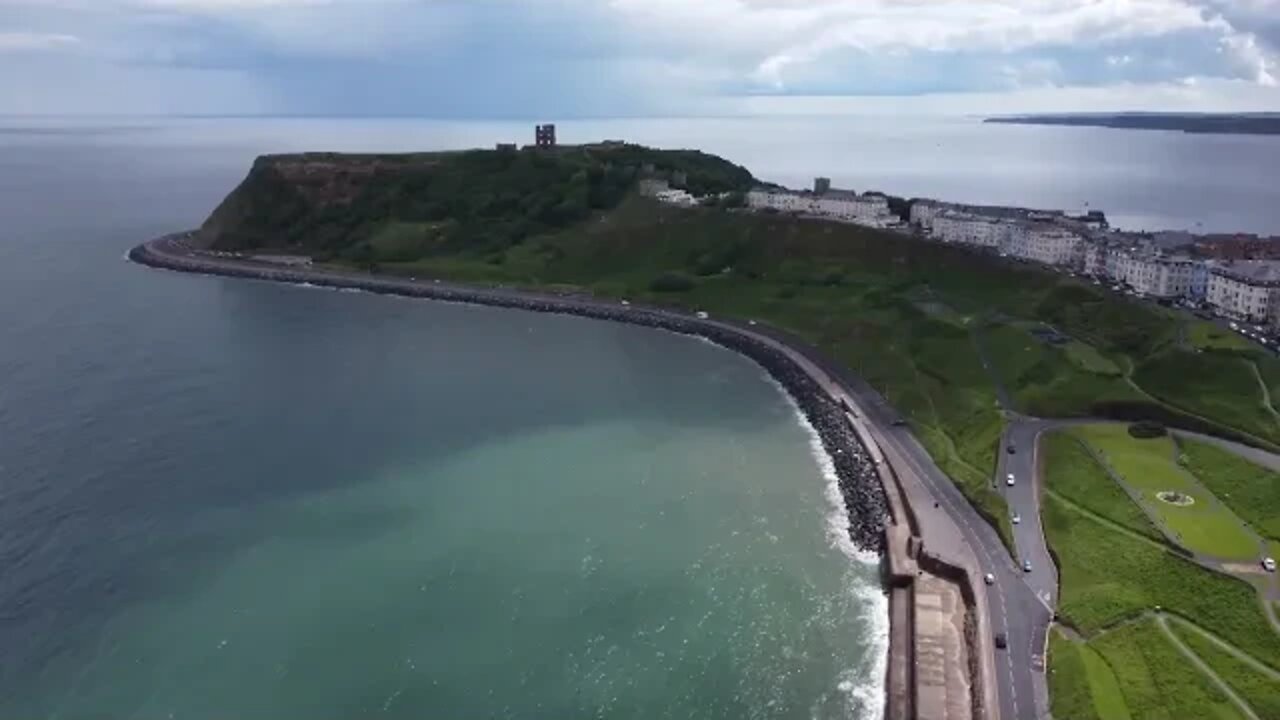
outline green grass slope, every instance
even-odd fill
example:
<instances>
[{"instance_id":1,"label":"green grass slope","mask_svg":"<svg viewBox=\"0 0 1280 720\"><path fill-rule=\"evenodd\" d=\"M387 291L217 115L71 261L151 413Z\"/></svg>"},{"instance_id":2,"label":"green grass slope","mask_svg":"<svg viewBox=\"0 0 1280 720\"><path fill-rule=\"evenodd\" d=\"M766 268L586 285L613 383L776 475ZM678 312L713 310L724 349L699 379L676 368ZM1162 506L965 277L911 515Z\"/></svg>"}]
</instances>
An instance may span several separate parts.
<instances>
[{"instance_id":1,"label":"green grass slope","mask_svg":"<svg viewBox=\"0 0 1280 720\"><path fill-rule=\"evenodd\" d=\"M1111 478L1088 451L1084 443L1069 431L1058 431L1042 437L1041 450L1044 454L1046 487L1055 493L1086 509L1159 543L1165 542L1164 536L1151 522L1145 513Z\"/></svg>"},{"instance_id":2,"label":"green grass slope","mask_svg":"<svg viewBox=\"0 0 1280 720\"><path fill-rule=\"evenodd\" d=\"M1111 424L1086 426L1073 429L1072 433L1094 448L1102 459L1132 488L1139 492L1147 508L1155 514L1176 543L1192 551L1230 560L1249 560L1257 557L1258 540L1247 531L1242 520L1203 489L1192 476L1177 464L1177 450L1170 436L1141 440L1132 437L1124 426ZM1178 492L1195 499L1193 504L1183 506L1162 501L1158 495L1163 492Z\"/></svg>"},{"instance_id":3,"label":"green grass slope","mask_svg":"<svg viewBox=\"0 0 1280 720\"><path fill-rule=\"evenodd\" d=\"M1102 656L1115 673L1128 710L1134 720L1180 720L1193 718L1207 720L1244 720L1239 710L1208 678L1197 671L1155 624L1151 619L1120 628L1090 643Z\"/></svg>"},{"instance_id":4,"label":"green grass slope","mask_svg":"<svg viewBox=\"0 0 1280 720\"><path fill-rule=\"evenodd\" d=\"M1246 583L1208 571L1149 541L1139 539L1102 524L1050 496L1044 500L1043 519L1046 536L1059 565L1061 587L1059 609L1062 619L1088 637L1156 607L1190 619L1269 665L1280 670L1280 637L1272 630L1264 616L1254 588Z\"/></svg>"},{"instance_id":5,"label":"green grass slope","mask_svg":"<svg viewBox=\"0 0 1280 720\"><path fill-rule=\"evenodd\" d=\"M1187 468L1195 474L1205 486L1261 535L1280 541L1280 474L1254 464L1230 452L1211 444L1192 440L1180 439L1178 443Z\"/></svg>"},{"instance_id":6,"label":"green grass slope","mask_svg":"<svg viewBox=\"0 0 1280 720\"><path fill-rule=\"evenodd\" d=\"M1177 622L1170 622L1170 629L1252 708L1259 718L1280 718L1280 680L1259 670L1229 653L1197 631Z\"/></svg>"}]
</instances>

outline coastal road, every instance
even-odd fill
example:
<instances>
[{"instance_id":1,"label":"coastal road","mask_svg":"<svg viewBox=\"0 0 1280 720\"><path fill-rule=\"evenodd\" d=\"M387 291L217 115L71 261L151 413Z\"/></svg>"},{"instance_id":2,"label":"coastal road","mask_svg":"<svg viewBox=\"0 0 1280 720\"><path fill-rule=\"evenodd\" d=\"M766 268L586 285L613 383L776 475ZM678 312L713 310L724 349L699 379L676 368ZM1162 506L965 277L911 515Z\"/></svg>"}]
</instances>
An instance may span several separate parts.
<instances>
[{"instance_id":1,"label":"coastal road","mask_svg":"<svg viewBox=\"0 0 1280 720\"><path fill-rule=\"evenodd\" d=\"M1007 649L996 651L996 679L1001 718L1019 720L1049 717L1047 681L1044 675L1046 638L1053 612L1027 580L991 525L979 515L950 479L934 463L931 457L907 427L892 426L896 412L879 394L859 379L855 378L845 384L861 387L856 395L873 423L883 428L882 437L891 444L926 485L938 504L936 511L944 512L955 521L985 572L994 575L995 583L985 588L994 632L1003 633L1007 639ZM922 524L929 521L930 508L917 508Z\"/></svg>"},{"instance_id":2,"label":"coastal road","mask_svg":"<svg viewBox=\"0 0 1280 720\"><path fill-rule=\"evenodd\" d=\"M1008 648L996 651L996 686L1002 720L1023 720L1049 717L1049 697L1044 671L1046 638L1053 612L1009 554L993 527L977 513L951 480L938 467L907 426L893 424L901 416L880 393L846 367L832 361L806 341L773 327L734 325L738 328L769 336L804 355L837 382L857 401L870 422L880 430L881 437L922 481L937 503L936 508L913 506L922 525L929 523L931 514L944 513L954 521L985 572L994 575L994 584L985 588L994 632L1006 634ZM1050 561L1043 562L1041 591L1048 590L1051 598L1056 599L1056 574ZM1037 521L1028 527L1028 533L1039 533L1038 508L1028 511ZM1037 543L1047 559L1042 536ZM1028 492L1027 501L1036 503L1035 494Z\"/></svg>"},{"instance_id":3,"label":"coastal road","mask_svg":"<svg viewBox=\"0 0 1280 720\"><path fill-rule=\"evenodd\" d=\"M1054 421L1014 416L1010 421L1002 438L996 476L997 490L1003 493L1012 515L1020 521L1012 526L1018 564L1029 560L1033 570L1024 573L1024 580L1042 602L1050 607L1056 607L1058 591L1057 572L1044 537L1040 513L1040 496L1043 491L1039 460L1039 435L1061 424ZM1012 473L1016 483L1010 487L1005 480Z\"/></svg>"},{"instance_id":4,"label":"coastal road","mask_svg":"<svg viewBox=\"0 0 1280 720\"><path fill-rule=\"evenodd\" d=\"M959 529L983 571L994 576L994 584L985 587L994 632L1006 635L1007 649L997 650L995 682L1002 720L1021 720L1048 717L1048 695L1043 669L1044 644L1052 614L1003 545L993 528L981 518L906 426L893 425L900 416L873 387L805 341L781 330L751 323L715 320L703 324L729 327L748 337L772 340L822 370L861 406L870 422L881 430L881 437L909 466L934 498L934 507L915 507L923 525L934 513L945 514ZM523 300L551 303L567 312L575 308L606 308L615 313L652 313L695 323L700 321L693 313L665 308L635 306L622 311L616 302L500 288L489 288L307 268L277 268L233 258L212 256L188 246L180 234L147 243L147 252L177 260L175 269L259 277L289 282L315 282L362 287L411 294L413 289L429 288L454 295L451 299L476 302ZM1028 513L1038 518L1038 510Z\"/></svg>"}]
</instances>

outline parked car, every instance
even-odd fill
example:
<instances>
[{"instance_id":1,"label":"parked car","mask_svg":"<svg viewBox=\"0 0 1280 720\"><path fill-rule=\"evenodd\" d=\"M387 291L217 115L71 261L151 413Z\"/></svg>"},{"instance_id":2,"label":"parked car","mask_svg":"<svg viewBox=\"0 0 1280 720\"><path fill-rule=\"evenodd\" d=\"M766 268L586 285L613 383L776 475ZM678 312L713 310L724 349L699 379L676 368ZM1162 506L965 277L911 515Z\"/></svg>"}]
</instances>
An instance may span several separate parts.
<instances>
[{"instance_id":1,"label":"parked car","mask_svg":"<svg viewBox=\"0 0 1280 720\"><path fill-rule=\"evenodd\" d=\"M706 320L710 316L704 311L697 311L695 316L699 319Z\"/></svg>"}]
</instances>

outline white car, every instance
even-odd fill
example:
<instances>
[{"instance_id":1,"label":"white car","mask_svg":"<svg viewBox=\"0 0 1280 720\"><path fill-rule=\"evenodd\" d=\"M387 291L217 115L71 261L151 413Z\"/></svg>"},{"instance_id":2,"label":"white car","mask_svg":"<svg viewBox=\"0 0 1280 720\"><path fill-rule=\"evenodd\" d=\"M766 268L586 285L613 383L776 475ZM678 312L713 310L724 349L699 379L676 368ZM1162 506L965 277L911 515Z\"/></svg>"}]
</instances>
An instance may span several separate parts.
<instances>
[{"instance_id":1,"label":"white car","mask_svg":"<svg viewBox=\"0 0 1280 720\"><path fill-rule=\"evenodd\" d=\"M1015 524L1020 524L1021 519L1019 514L1014 514L1012 518L1012 523Z\"/></svg>"},{"instance_id":2,"label":"white car","mask_svg":"<svg viewBox=\"0 0 1280 720\"><path fill-rule=\"evenodd\" d=\"M621 301L621 305L624 306L630 306L630 302L629 301L625 299Z\"/></svg>"},{"instance_id":3,"label":"white car","mask_svg":"<svg viewBox=\"0 0 1280 720\"><path fill-rule=\"evenodd\" d=\"M704 311L698 311L695 316L699 319L706 320L710 316Z\"/></svg>"},{"instance_id":4,"label":"white car","mask_svg":"<svg viewBox=\"0 0 1280 720\"><path fill-rule=\"evenodd\" d=\"M984 581L986 585L993 585L995 581L995 576L991 573L987 573L984 577Z\"/></svg>"},{"instance_id":5,"label":"white car","mask_svg":"<svg viewBox=\"0 0 1280 720\"><path fill-rule=\"evenodd\" d=\"M1276 560L1270 557L1268 557L1263 559L1262 563L1262 567L1268 572L1276 572Z\"/></svg>"},{"instance_id":6,"label":"white car","mask_svg":"<svg viewBox=\"0 0 1280 720\"><path fill-rule=\"evenodd\" d=\"M1014 486L1016 481L1015 482L1015 477L1012 473L1008 473L1006 479L1006 486Z\"/></svg>"}]
</instances>

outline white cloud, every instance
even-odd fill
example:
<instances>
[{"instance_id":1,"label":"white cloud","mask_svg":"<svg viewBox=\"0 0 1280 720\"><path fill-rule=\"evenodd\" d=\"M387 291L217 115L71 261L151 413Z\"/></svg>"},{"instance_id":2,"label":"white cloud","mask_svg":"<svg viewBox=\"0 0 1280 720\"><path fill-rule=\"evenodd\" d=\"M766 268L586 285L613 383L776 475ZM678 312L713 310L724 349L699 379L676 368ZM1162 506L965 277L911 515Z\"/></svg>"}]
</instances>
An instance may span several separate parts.
<instances>
[{"instance_id":1,"label":"white cloud","mask_svg":"<svg viewBox=\"0 0 1280 720\"><path fill-rule=\"evenodd\" d=\"M1129 0L1109 2L1082 0L951 0L947 2L927 2L923 0L828 0L805 2L773 0L612 0L611 6L644 32L681 40L684 44L732 55L757 55L750 75L765 86L784 88L788 68L820 62L838 51L853 50L871 53L940 53L963 52L1012 53L1034 49L1073 46L1093 47L1196 31L1212 34L1230 50L1247 74L1260 83L1268 82L1275 57L1249 33L1240 30L1224 17L1191 0ZM1254 13L1280 6L1280 0L1246 0L1241 4Z\"/></svg>"},{"instance_id":2,"label":"white cloud","mask_svg":"<svg viewBox=\"0 0 1280 720\"><path fill-rule=\"evenodd\" d=\"M376 112L383 97L418 98L422 113L451 102L461 89L514 86L516 76L546 86L539 96L554 108L554 98L572 95L595 113L647 105L656 113L703 107L719 98L755 94L908 95L1033 89L1068 94L1070 88L1102 85L1180 87L1180 78L1244 80L1238 93L1275 86L1280 35L1280 0L0 0L0 50L43 50L76 47L84 62L233 72L288 105L307 92L306 111L332 106L336 113L355 105ZM508 112L519 112L525 100L507 99Z\"/></svg>"},{"instance_id":3,"label":"white cloud","mask_svg":"<svg viewBox=\"0 0 1280 720\"><path fill-rule=\"evenodd\" d=\"M80 41L76 36L65 34L29 32L0 32L0 51L30 51L53 50L77 45Z\"/></svg>"}]
</instances>

